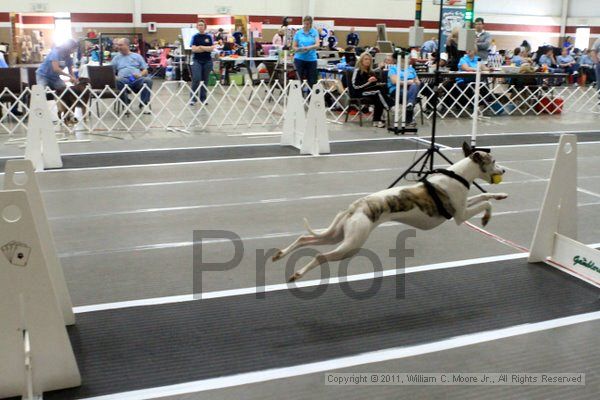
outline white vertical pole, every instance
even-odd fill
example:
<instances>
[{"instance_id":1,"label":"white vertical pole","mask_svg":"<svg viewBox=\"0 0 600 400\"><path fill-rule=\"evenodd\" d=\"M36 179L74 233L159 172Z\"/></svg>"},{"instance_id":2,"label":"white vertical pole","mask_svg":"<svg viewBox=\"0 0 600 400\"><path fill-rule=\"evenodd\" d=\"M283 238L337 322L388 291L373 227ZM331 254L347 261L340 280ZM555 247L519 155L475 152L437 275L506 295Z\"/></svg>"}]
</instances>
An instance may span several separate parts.
<instances>
[{"instance_id":1,"label":"white vertical pole","mask_svg":"<svg viewBox=\"0 0 600 400\"><path fill-rule=\"evenodd\" d=\"M408 78L408 70L410 59L410 58L409 54L407 54L404 59L404 64L403 87L403 100L402 105L403 103L402 112L402 126L405 127L406 125L406 114L407 100L408 82L407 84Z\"/></svg>"},{"instance_id":2,"label":"white vertical pole","mask_svg":"<svg viewBox=\"0 0 600 400\"><path fill-rule=\"evenodd\" d=\"M395 101L394 123L394 127L396 128L398 127L399 113L399 96L400 84L399 73L401 69L401 58L402 57L398 56L397 61L397 67L398 77L396 80Z\"/></svg>"},{"instance_id":3,"label":"white vertical pole","mask_svg":"<svg viewBox=\"0 0 600 400\"><path fill-rule=\"evenodd\" d=\"M477 65L476 74L476 78L474 92L474 99L472 119L471 147L475 147L476 145L477 126L478 120L478 109L480 94L481 69L481 61L478 61Z\"/></svg>"},{"instance_id":4,"label":"white vertical pole","mask_svg":"<svg viewBox=\"0 0 600 400\"><path fill-rule=\"evenodd\" d=\"M288 50L283 50L283 62L284 70L283 74L284 76L283 85L283 89L284 93L288 90L287 85L287 68ZM288 96L284 95L284 110L286 109L287 105L287 97Z\"/></svg>"}]
</instances>

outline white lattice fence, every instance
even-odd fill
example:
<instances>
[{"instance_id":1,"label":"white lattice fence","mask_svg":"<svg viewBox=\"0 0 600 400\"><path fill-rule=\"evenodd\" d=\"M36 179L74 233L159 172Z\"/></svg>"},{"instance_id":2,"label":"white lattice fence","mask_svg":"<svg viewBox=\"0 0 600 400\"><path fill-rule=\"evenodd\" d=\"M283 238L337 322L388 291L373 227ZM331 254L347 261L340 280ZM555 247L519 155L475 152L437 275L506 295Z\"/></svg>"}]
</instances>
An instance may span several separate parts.
<instances>
[{"instance_id":1,"label":"white lattice fence","mask_svg":"<svg viewBox=\"0 0 600 400\"><path fill-rule=\"evenodd\" d=\"M140 109L142 91L135 93L126 85L120 92L110 88L94 91L86 89L84 93L77 94L70 88L58 95L47 89L47 98L55 101L66 114L74 114L79 101L85 101L84 119L75 124L64 117L55 122L63 131L70 132L81 130L89 132L126 132L176 128L187 130L228 127L277 126L282 124L288 87L284 88L278 81L269 86L265 81L253 86L250 82L242 86L217 84L205 88L207 92L207 102L190 105L191 86L186 82L165 82L152 91L151 100L148 106ZM527 115L553 114L559 111L585 113L598 112L598 92L594 87L554 86L549 87L531 86L498 85L492 90L481 91L480 111L488 114ZM29 109L30 89L25 89L21 94L13 94L6 87L0 93L4 101L0 106L2 113L0 120L0 133L25 133ZM472 114L473 83L462 85L452 83L440 85L438 115L443 118L455 118ZM327 102L327 118L330 122L343 123L348 106L348 91L334 81L323 81ZM432 109L432 85L426 82L420 90L424 109ZM305 96L304 103L307 108L310 100L310 88L305 81L302 86ZM555 107L551 100L562 99L562 108ZM357 121L357 115L350 115L350 121ZM14 115L17 107L23 115ZM432 113L428 112L425 117L431 118Z\"/></svg>"}]
</instances>

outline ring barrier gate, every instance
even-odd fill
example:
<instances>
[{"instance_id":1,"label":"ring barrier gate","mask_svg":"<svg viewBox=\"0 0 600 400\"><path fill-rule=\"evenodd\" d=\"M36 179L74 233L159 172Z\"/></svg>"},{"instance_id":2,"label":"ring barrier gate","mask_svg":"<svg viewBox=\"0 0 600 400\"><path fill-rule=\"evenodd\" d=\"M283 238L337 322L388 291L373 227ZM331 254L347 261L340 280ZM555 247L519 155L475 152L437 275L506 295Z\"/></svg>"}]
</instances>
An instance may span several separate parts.
<instances>
[{"instance_id":1,"label":"ring barrier gate","mask_svg":"<svg viewBox=\"0 0 600 400\"><path fill-rule=\"evenodd\" d=\"M142 132L157 129L190 133L194 130L216 129L227 127L282 126L290 82L284 87L278 80L270 85L263 81L254 85L249 81L242 85L222 85L219 81L213 86L199 86L196 95L203 87L207 92L207 102L191 106L189 102L191 91L190 83L181 81L167 81L154 90L145 87L135 94L127 85L120 91L107 87L95 91L88 88L78 95L70 87L61 93L46 89L46 98L65 109L67 114L73 115L75 121L55 117L56 130L68 133L79 131L92 133L113 132ZM597 88L590 86L522 86L499 84L480 95L480 112L495 115L529 115L554 114L567 112L590 113L600 112ZM27 129L27 123L30 113L30 100L33 94L31 88L25 88L21 93L15 94L5 87L0 93L4 101L0 106L0 134L23 134ZM442 118L457 118L471 114L474 82L464 85L454 83L441 85L438 89L439 96L438 116ZM342 124L348 109L348 90L338 81L322 79L327 121ZM424 110L416 109L416 113L424 112L427 118L431 118L433 89L432 82L424 82L420 90ZM144 110L146 114L139 108L141 93L146 89L152 91L150 103ZM304 107L308 109L312 89L303 81ZM78 110L77 103L84 100L86 104L85 110ZM356 121L357 115L350 114L350 121ZM15 110L20 110L23 115L16 115ZM56 105L52 114L56 115Z\"/></svg>"}]
</instances>

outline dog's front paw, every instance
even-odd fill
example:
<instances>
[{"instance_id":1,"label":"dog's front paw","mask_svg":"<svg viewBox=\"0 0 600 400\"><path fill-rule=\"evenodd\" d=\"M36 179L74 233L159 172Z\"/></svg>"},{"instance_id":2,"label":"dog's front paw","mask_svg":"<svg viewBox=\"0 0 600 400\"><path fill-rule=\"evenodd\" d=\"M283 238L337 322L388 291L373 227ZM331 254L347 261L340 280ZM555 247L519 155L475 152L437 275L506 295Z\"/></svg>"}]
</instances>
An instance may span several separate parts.
<instances>
[{"instance_id":1,"label":"dog's front paw","mask_svg":"<svg viewBox=\"0 0 600 400\"><path fill-rule=\"evenodd\" d=\"M497 193L493 195L493 199L498 200L503 200L507 198L508 198L508 194L504 193Z\"/></svg>"},{"instance_id":2,"label":"dog's front paw","mask_svg":"<svg viewBox=\"0 0 600 400\"><path fill-rule=\"evenodd\" d=\"M283 253L280 249L274 256L273 254L272 261L275 262L282 258L283 257Z\"/></svg>"},{"instance_id":3,"label":"dog's front paw","mask_svg":"<svg viewBox=\"0 0 600 400\"><path fill-rule=\"evenodd\" d=\"M492 216L491 212L486 212L482 218L482 226L484 226L485 227L489 222Z\"/></svg>"}]
</instances>

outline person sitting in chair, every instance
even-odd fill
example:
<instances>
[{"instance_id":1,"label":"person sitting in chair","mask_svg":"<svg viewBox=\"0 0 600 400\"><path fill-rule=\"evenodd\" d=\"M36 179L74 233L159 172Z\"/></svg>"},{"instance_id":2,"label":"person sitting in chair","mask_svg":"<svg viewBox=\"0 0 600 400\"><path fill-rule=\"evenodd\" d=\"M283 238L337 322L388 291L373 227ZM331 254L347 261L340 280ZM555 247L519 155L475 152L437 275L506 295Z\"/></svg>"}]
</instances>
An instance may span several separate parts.
<instances>
[{"instance_id":1,"label":"person sitting in chair","mask_svg":"<svg viewBox=\"0 0 600 400\"><path fill-rule=\"evenodd\" d=\"M571 75L578 75L579 67L580 67L575 60L569 53L569 48L563 47L561 50L561 54L556 58L556 62L561 69L562 69L567 73Z\"/></svg>"},{"instance_id":2,"label":"person sitting in chair","mask_svg":"<svg viewBox=\"0 0 600 400\"><path fill-rule=\"evenodd\" d=\"M394 58L394 64L390 66L388 73L388 87L390 96L394 99L398 79L400 82L400 90L399 95L401 100L403 95L403 85L405 70L407 77L407 95L406 114L407 126L416 126L416 122L414 120L414 104L416 103L421 83L418 77L415 69L411 66L403 66L401 61L401 67L398 71L397 62L398 53L394 53L393 60Z\"/></svg>"},{"instance_id":3,"label":"person sitting in chair","mask_svg":"<svg viewBox=\"0 0 600 400\"><path fill-rule=\"evenodd\" d=\"M456 98L458 103L463 109L473 102L474 95L474 91L469 82L475 82L476 78L474 74L469 76L455 78L458 88L452 92L452 97ZM476 54L477 48L469 49L465 55L460 60L458 64L458 69L462 72L469 72L473 73L477 71L477 67L480 60ZM482 82L479 88L480 94L480 103L487 104L489 92L485 84ZM488 67L482 63L480 66L480 71L488 71Z\"/></svg>"},{"instance_id":4,"label":"person sitting in chair","mask_svg":"<svg viewBox=\"0 0 600 400\"><path fill-rule=\"evenodd\" d=\"M130 41L126 38L122 38L117 41L119 53L113 59L111 63L117 75L117 88L120 92L123 88L127 87L136 94L141 91L139 108L143 110L144 114L151 114L147 107L150 101L152 85L152 80L148 76L148 65L141 55L130 51ZM121 96L122 102L129 104L128 90L125 90Z\"/></svg>"},{"instance_id":5,"label":"person sitting in chair","mask_svg":"<svg viewBox=\"0 0 600 400\"><path fill-rule=\"evenodd\" d=\"M382 119L383 110L390 110L391 101L387 95L384 83L379 82L373 69L373 60L370 54L365 52L358 59L352 75L352 79L349 85L352 97L368 98L370 102L374 105L373 127L386 127Z\"/></svg>"}]
</instances>

